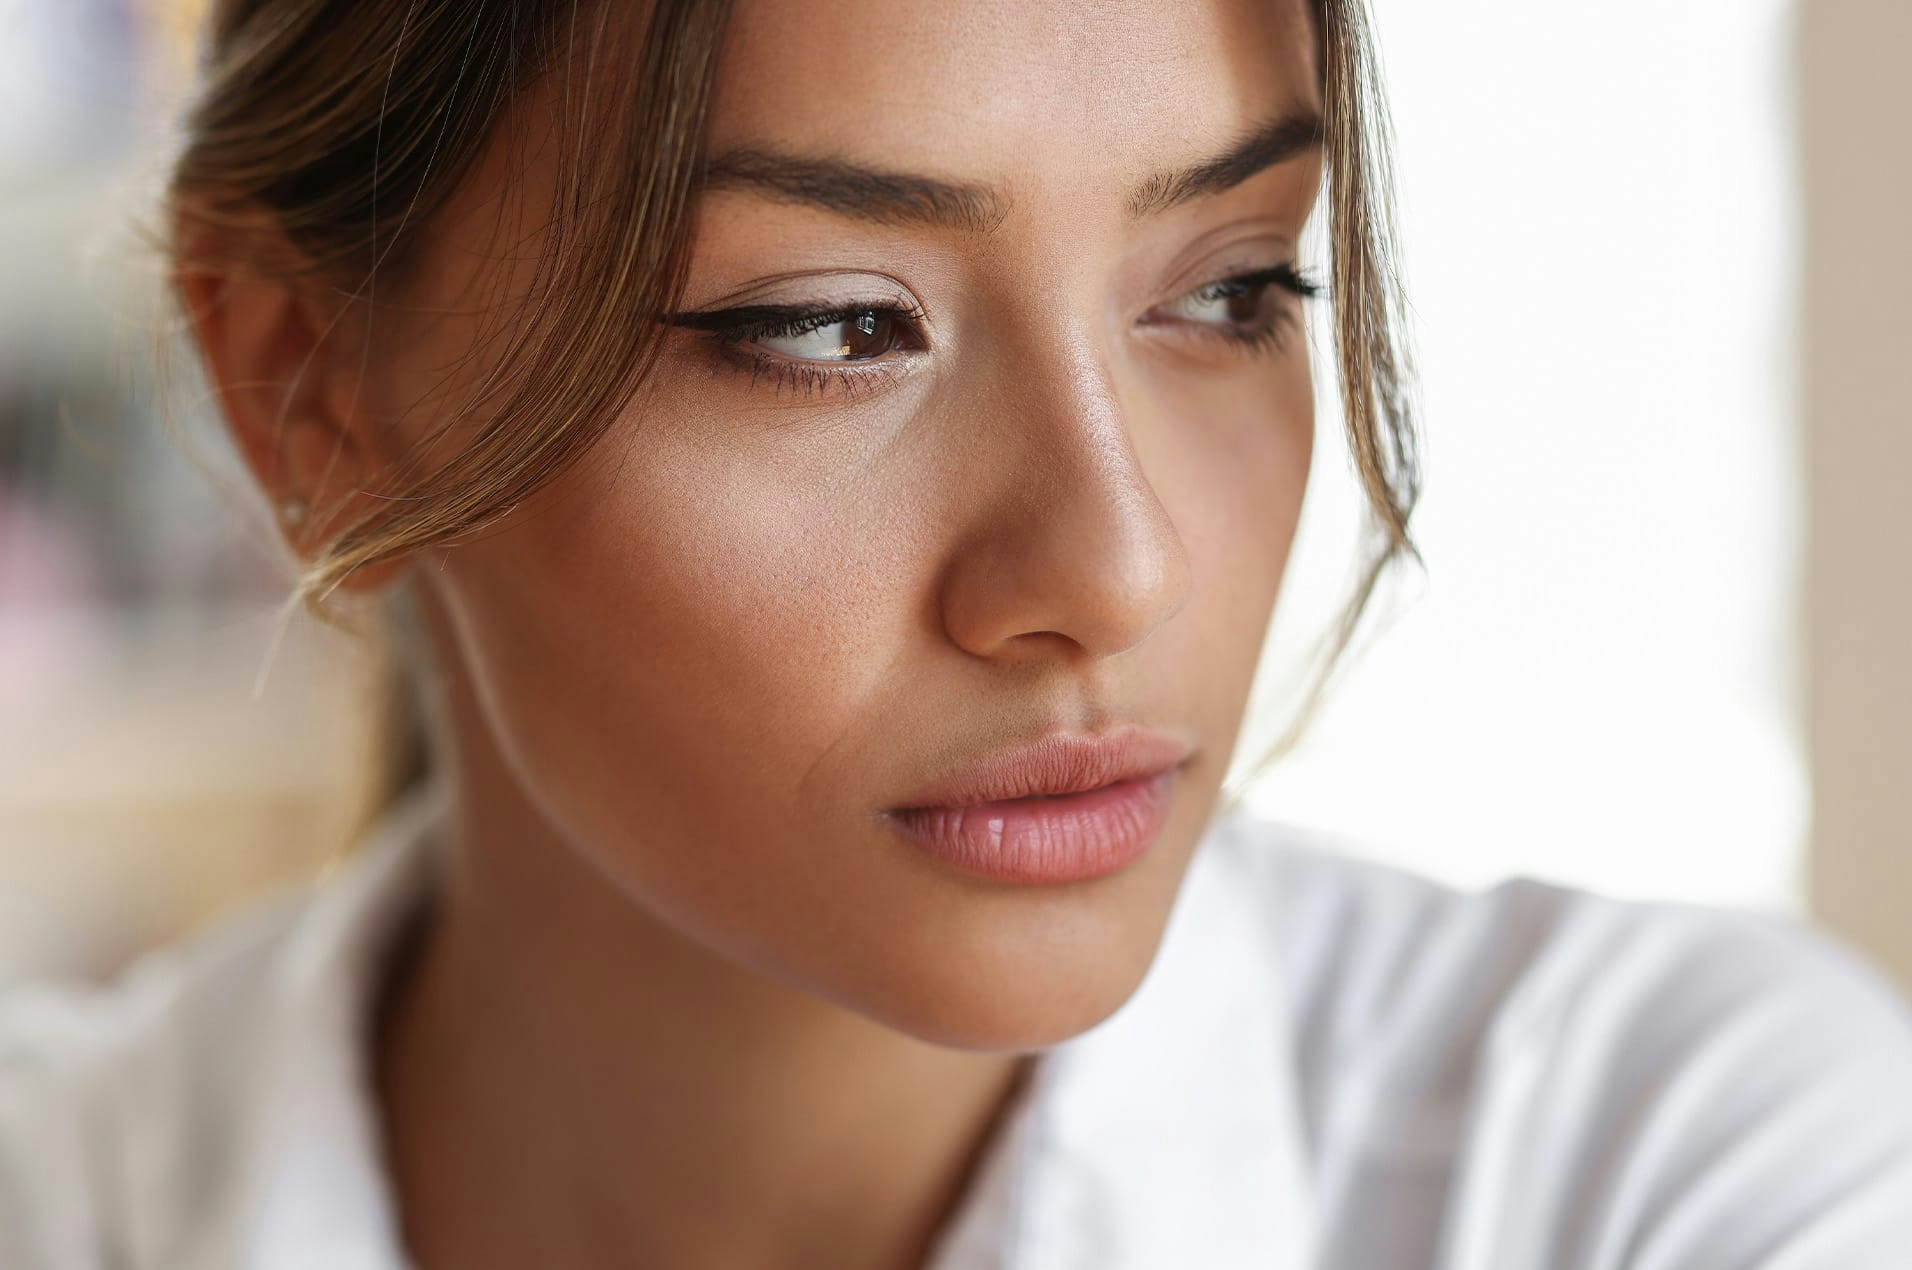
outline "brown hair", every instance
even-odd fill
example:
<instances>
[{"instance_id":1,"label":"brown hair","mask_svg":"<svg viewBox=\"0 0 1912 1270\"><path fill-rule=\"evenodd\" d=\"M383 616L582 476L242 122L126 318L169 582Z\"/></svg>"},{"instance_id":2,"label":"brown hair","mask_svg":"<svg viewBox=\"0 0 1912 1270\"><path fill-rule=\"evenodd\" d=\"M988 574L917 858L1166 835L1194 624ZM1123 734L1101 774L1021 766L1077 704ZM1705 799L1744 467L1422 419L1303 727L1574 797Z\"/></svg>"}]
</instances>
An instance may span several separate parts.
<instances>
[{"instance_id":1,"label":"brown hair","mask_svg":"<svg viewBox=\"0 0 1912 1270\"><path fill-rule=\"evenodd\" d=\"M586 451L643 381L681 284L690 212L728 0L656 0L644 32L623 31L618 5L557 0L429 0L374 5L347 0L215 0L207 27L202 87L168 186L175 228L187 217L242 224L264 211L298 255L298 272L333 288L368 326L403 283L425 231L470 170L512 101L547 74L563 74L560 193L525 310L499 318L500 363L465 410L448 411L448 426L477 427L441 466L426 468L427 445L396 462L379 492L378 509L333 536L300 576L297 593L323 616L330 591L355 569L465 537L490 527ZM1386 121L1363 0L1315 0L1323 92L1334 340L1349 446L1366 493L1373 538L1352 599L1326 643L1319 673L1294 726L1264 763L1289 746L1316 705L1384 570L1413 547L1407 529L1420 486L1400 283L1393 269ZM354 493L348 490L311 512L321 524ZM594 105L615 99L622 109L598 113Z\"/></svg>"}]
</instances>

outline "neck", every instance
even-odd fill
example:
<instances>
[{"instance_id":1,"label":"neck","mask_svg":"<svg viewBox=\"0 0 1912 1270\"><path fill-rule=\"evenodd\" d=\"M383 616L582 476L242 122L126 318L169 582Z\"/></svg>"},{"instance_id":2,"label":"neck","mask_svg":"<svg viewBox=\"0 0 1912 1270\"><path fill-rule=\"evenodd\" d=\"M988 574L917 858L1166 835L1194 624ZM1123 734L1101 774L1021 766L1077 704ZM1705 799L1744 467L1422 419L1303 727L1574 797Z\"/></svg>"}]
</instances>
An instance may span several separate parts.
<instances>
[{"instance_id":1,"label":"neck","mask_svg":"<svg viewBox=\"0 0 1912 1270\"><path fill-rule=\"evenodd\" d=\"M973 1053L930 1045L737 964L659 922L587 865L540 815L491 746L469 698L450 702L453 807L446 875L413 953L398 970L377 1030L375 1066L394 1190L410 1255L419 1266L619 1265L801 1267L892 1270L918 1266L963 1194L978 1157L1028 1066L1015 1055Z\"/></svg>"}]
</instances>

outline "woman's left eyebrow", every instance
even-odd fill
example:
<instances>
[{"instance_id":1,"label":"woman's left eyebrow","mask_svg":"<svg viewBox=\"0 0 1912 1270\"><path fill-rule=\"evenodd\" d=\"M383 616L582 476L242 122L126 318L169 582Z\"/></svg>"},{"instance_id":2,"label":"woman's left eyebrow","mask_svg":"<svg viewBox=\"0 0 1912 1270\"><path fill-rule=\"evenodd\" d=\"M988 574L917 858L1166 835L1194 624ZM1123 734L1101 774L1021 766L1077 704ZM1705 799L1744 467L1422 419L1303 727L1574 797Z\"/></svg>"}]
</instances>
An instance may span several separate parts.
<instances>
[{"instance_id":1,"label":"woman's left eyebrow","mask_svg":"<svg viewBox=\"0 0 1912 1270\"><path fill-rule=\"evenodd\" d=\"M837 158L796 155L760 147L742 147L725 152L708 162L699 174L700 189L743 187L775 200L807 204L844 216L889 225L918 225L969 233L991 233L1008 214L1009 199L992 185L889 171ZM1127 211L1137 217L1152 215L1195 199L1225 192L1265 170L1320 147L1323 121L1317 111L1296 111L1264 122L1217 156L1148 177L1129 197Z\"/></svg>"},{"instance_id":2,"label":"woman's left eyebrow","mask_svg":"<svg viewBox=\"0 0 1912 1270\"><path fill-rule=\"evenodd\" d=\"M1323 123L1320 113L1308 109L1275 117L1249 132L1222 154L1181 169L1154 175L1140 185L1129 200L1129 214L1139 217L1158 213L1198 198L1224 193L1263 171L1313 151L1322 145Z\"/></svg>"}]
</instances>

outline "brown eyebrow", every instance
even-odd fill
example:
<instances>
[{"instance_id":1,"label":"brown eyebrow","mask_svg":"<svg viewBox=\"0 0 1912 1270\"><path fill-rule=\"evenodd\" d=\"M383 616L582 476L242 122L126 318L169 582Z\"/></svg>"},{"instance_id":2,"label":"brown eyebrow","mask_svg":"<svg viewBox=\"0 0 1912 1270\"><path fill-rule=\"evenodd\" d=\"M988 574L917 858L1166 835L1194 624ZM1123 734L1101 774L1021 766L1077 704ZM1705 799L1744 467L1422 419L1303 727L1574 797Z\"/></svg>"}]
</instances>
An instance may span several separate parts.
<instances>
[{"instance_id":1,"label":"brown eyebrow","mask_svg":"<svg viewBox=\"0 0 1912 1270\"><path fill-rule=\"evenodd\" d=\"M1303 111L1272 119L1253 131L1223 154L1193 166L1149 177L1130 198L1128 210L1133 217L1155 214L1191 200L1228 191L1261 172L1321 146L1322 142L1322 118L1317 112Z\"/></svg>"},{"instance_id":2,"label":"brown eyebrow","mask_svg":"<svg viewBox=\"0 0 1912 1270\"><path fill-rule=\"evenodd\" d=\"M757 146L729 150L708 162L700 174L701 189L747 188L772 199L811 205L840 215L886 225L917 225L983 234L993 232L1007 216L1010 201L992 186L882 170L839 159L793 155ZM1282 116L1259 127L1222 154L1192 166L1151 176L1129 197L1128 210L1132 216L1144 216L1235 187L1260 172L1320 146L1322 126L1320 114L1310 111Z\"/></svg>"},{"instance_id":3,"label":"brown eyebrow","mask_svg":"<svg viewBox=\"0 0 1912 1270\"><path fill-rule=\"evenodd\" d=\"M1007 214L1007 201L993 187L883 171L836 159L796 156L753 147L729 151L708 163L701 176L704 188L747 187L774 199L809 204L845 216L888 225L920 225L977 233L993 232Z\"/></svg>"}]
</instances>

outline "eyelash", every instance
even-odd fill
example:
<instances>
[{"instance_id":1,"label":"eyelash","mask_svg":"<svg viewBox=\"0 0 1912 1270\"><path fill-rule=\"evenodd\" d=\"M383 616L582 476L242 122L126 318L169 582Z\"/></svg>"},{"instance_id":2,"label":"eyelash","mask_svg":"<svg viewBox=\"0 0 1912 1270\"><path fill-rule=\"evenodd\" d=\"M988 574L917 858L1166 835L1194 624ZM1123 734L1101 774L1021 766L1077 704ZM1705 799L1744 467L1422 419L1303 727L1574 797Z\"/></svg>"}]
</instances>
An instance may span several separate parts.
<instances>
[{"instance_id":1,"label":"eyelash","mask_svg":"<svg viewBox=\"0 0 1912 1270\"><path fill-rule=\"evenodd\" d=\"M1177 299L1203 298L1218 299L1252 294L1259 288L1275 287L1304 302L1318 298L1326 290L1321 284L1292 264L1284 264L1228 277L1186 293ZM1206 337L1222 340L1230 346L1259 352L1285 348L1285 338L1299 326L1300 313L1295 305L1283 305L1266 324L1229 327L1200 322L1185 323Z\"/></svg>"},{"instance_id":2,"label":"eyelash","mask_svg":"<svg viewBox=\"0 0 1912 1270\"><path fill-rule=\"evenodd\" d=\"M918 332L927 315L920 309L885 301L840 305L816 306L742 306L730 309L680 314L670 319L670 325L704 333L714 369L749 374L752 389L766 381L776 394L790 388L806 398L834 388L849 397L889 381L896 374L893 364L867 359L831 363L811 362L749 349L750 344L764 339L794 337L871 314L884 321L904 323L911 333ZM923 347L920 334L912 334L916 347Z\"/></svg>"},{"instance_id":3,"label":"eyelash","mask_svg":"<svg viewBox=\"0 0 1912 1270\"><path fill-rule=\"evenodd\" d=\"M749 374L752 389L766 381L775 394L790 389L805 398L833 390L851 397L890 381L896 373L895 364L870 358L830 363L805 361L749 348L756 341L797 336L869 315L902 325L917 349L924 347L919 328L926 316L920 309L883 302L820 306L750 306L678 314L668 318L669 325L702 333L715 369ZM1217 299L1248 295L1261 288L1277 287L1304 302L1318 297L1325 289L1290 263L1224 278L1178 297ZM1284 306L1270 322L1232 329L1202 322L1181 323L1234 348L1257 352L1279 348L1300 316L1292 306Z\"/></svg>"}]
</instances>

